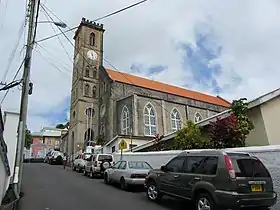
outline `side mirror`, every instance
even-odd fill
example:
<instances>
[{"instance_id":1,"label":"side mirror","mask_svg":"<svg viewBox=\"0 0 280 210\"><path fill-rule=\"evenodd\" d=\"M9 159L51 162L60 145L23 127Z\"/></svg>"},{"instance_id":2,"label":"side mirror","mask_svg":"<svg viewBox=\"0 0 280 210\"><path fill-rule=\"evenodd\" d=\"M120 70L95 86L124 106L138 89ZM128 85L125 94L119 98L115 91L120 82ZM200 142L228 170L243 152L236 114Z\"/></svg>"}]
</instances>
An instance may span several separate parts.
<instances>
[{"instance_id":1,"label":"side mirror","mask_svg":"<svg viewBox=\"0 0 280 210\"><path fill-rule=\"evenodd\" d=\"M161 171L166 172L168 171L167 167L164 165L162 166L161 167Z\"/></svg>"},{"instance_id":2,"label":"side mirror","mask_svg":"<svg viewBox=\"0 0 280 210\"><path fill-rule=\"evenodd\" d=\"M113 169L117 168L115 166L111 166L112 170Z\"/></svg>"}]
</instances>

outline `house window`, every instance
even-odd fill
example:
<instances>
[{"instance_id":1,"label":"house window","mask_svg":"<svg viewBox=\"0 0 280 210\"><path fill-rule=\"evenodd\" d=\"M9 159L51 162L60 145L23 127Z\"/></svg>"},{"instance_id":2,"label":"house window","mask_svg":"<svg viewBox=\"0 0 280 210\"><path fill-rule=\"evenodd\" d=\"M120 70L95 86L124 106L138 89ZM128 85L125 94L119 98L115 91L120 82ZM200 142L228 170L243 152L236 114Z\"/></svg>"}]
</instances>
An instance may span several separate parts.
<instances>
[{"instance_id":1,"label":"house window","mask_svg":"<svg viewBox=\"0 0 280 210\"><path fill-rule=\"evenodd\" d=\"M76 113L77 112L73 111L73 119L75 119Z\"/></svg>"},{"instance_id":2,"label":"house window","mask_svg":"<svg viewBox=\"0 0 280 210\"><path fill-rule=\"evenodd\" d=\"M85 93L84 91L85 95L85 96L89 96L90 88L89 84L85 84Z\"/></svg>"},{"instance_id":3,"label":"house window","mask_svg":"<svg viewBox=\"0 0 280 210\"><path fill-rule=\"evenodd\" d=\"M150 104L152 103L148 103L144 108L144 134L148 136L152 136L156 135L156 115L154 107Z\"/></svg>"},{"instance_id":4,"label":"house window","mask_svg":"<svg viewBox=\"0 0 280 210\"><path fill-rule=\"evenodd\" d=\"M95 113L94 109L92 108L87 108L85 111L86 116L89 117L94 117Z\"/></svg>"},{"instance_id":5,"label":"house window","mask_svg":"<svg viewBox=\"0 0 280 210\"><path fill-rule=\"evenodd\" d=\"M171 113L171 120L172 132L174 132L181 129L181 119L179 111L178 111L175 107Z\"/></svg>"},{"instance_id":6,"label":"house window","mask_svg":"<svg viewBox=\"0 0 280 210\"><path fill-rule=\"evenodd\" d=\"M116 150L115 151L115 146L113 146L111 151L112 151L113 154Z\"/></svg>"},{"instance_id":7,"label":"house window","mask_svg":"<svg viewBox=\"0 0 280 210\"><path fill-rule=\"evenodd\" d=\"M129 134L129 111L127 107L125 105L122 110L121 117L121 124L122 134L127 135Z\"/></svg>"},{"instance_id":8,"label":"house window","mask_svg":"<svg viewBox=\"0 0 280 210\"><path fill-rule=\"evenodd\" d=\"M86 66L85 73L85 77L90 77L90 67L88 66Z\"/></svg>"},{"instance_id":9,"label":"house window","mask_svg":"<svg viewBox=\"0 0 280 210\"><path fill-rule=\"evenodd\" d=\"M197 112L194 117L194 121L195 123L199 122L203 119L200 113Z\"/></svg>"},{"instance_id":10,"label":"house window","mask_svg":"<svg viewBox=\"0 0 280 210\"><path fill-rule=\"evenodd\" d=\"M90 44L91 46L95 46L95 35L96 34L92 33L90 35Z\"/></svg>"}]
</instances>

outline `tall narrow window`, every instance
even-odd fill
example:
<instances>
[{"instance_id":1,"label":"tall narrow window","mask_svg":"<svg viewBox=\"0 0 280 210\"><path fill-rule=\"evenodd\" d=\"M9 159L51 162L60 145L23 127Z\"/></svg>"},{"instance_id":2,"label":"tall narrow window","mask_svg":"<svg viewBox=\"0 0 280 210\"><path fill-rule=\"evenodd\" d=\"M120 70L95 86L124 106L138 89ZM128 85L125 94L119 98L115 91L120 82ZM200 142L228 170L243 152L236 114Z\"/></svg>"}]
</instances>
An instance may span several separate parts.
<instances>
[{"instance_id":1,"label":"tall narrow window","mask_svg":"<svg viewBox=\"0 0 280 210\"><path fill-rule=\"evenodd\" d=\"M149 102L145 107L144 110L144 134L148 136L152 136L156 135L156 116L155 111L153 107Z\"/></svg>"},{"instance_id":2,"label":"tall narrow window","mask_svg":"<svg viewBox=\"0 0 280 210\"><path fill-rule=\"evenodd\" d=\"M96 86L93 86L92 91L92 97L95 98L96 96Z\"/></svg>"},{"instance_id":3,"label":"tall narrow window","mask_svg":"<svg viewBox=\"0 0 280 210\"><path fill-rule=\"evenodd\" d=\"M194 117L194 122L196 123L202 120L203 119L200 113L197 112Z\"/></svg>"},{"instance_id":4,"label":"tall narrow window","mask_svg":"<svg viewBox=\"0 0 280 210\"><path fill-rule=\"evenodd\" d=\"M91 87L87 84L85 84L85 89L84 94L87 96L89 96L90 88Z\"/></svg>"},{"instance_id":5,"label":"tall narrow window","mask_svg":"<svg viewBox=\"0 0 280 210\"><path fill-rule=\"evenodd\" d=\"M90 77L90 67L88 66L86 66L85 73L85 77Z\"/></svg>"},{"instance_id":6,"label":"tall narrow window","mask_svg":"<svg viewBox=\"0 0 280 210\"><path fill-rule=\"evenodd\" d=\"M171 120L172 132L174 132L181 129L181 119L179 111L175 108L174 108L171 113Z\"/></svg>"},{"instance_id":7,"label":"tall narrow window","mask_svg":"<svg viewBox=\"0 0 280 210\"><path fill-rule=\"evenodd\" d=\"M129 134L129 127L130 129L129 122L129 111L127 107L125 105L122 110L121 117L121 130L122 134L127 135Z\"/></svg>"},{"instance_id":8,"label":"tall narrow window","mask_svg":"<svg viewBox=\"0 0 280 210\"><path fill-rule=\"evenodd\" d=\"M90 44L91 46L95 46L95 35L96 34L92 33L90 35Z\"/></svg>"},{"instance_id":9,"label":"tall narrow window","mask_svg":"<svg viewBox=\"0 0 280 210\"><path fill-rule=\"evenodd\" d=\"M71 138L71 146L72 154L76 153L75 152L74 144L75 142L75 138L74 131L72 131Z\"/></svg>"},{"instance_id":10,"label":"tall narrow window","mask_svg":"<svg viewBox=\"0 0 280 210\"><path fill-rule=\"evenodd\" d=\"M95 65L93 68L93 78L95 79L97 76L97 67Z\"/></svg>"}]
</instances>

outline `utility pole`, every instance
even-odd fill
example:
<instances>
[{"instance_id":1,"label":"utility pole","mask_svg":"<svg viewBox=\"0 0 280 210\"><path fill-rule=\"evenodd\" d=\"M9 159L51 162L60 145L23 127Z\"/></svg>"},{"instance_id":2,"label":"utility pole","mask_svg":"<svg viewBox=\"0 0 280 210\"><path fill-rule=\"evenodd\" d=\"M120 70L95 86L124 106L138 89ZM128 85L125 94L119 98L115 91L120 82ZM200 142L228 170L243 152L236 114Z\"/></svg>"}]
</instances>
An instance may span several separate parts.
<instances>
[{"instance_id":1,"label":"utility pole","mask_svg":"<svg viewBox=\"0 0 280 210\"><path fill-rule=\"evenodd\" d=\"M22 79L23 81L21 100L20 109L19 123L18 130L18 135L17 150L15 164L15 168L13 177L13 181L14 185L13 185L15 193L19 196L21 188L22 177L23 163L23 152L25 144L25 137L27 116L28 100L29 85L30 77L30 73L32 53L33 48L35 39L35 19L36 7L39 3L39 0L29 0L30 11L28 27L28 34L26 48L26 52L24 64L24 70Z\"/></svg>"}]
</instances>

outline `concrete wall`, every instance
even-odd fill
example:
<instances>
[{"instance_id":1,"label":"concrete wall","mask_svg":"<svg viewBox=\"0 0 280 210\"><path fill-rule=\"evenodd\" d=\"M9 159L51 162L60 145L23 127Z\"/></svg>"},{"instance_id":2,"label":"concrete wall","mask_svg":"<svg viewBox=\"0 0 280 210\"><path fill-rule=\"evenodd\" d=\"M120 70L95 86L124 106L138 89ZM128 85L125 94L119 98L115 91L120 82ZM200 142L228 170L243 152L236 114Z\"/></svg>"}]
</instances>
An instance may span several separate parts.
<instances>
[{"instance_id":1,"label":"concrete wall","mask_svg":"<svg viewBox=\"0 0 280 210\"><path fill-rule=\"evenodd\" d=\"M8 178L9 176L7 175L5 167L3 161L1 160L1 156L0 159L0 205L1 203L1 202L5 194L7 188Z\"/></svg>"},{"instance_id":2,"label":"concrete wall","mask_svg":"<svg viewBox=\"0 0 280 210\"><path fill-rule=\"evenodd\" d=\"M15 163L16 153L18 138L18 134L17 132L19 120L19 113L9 112L4 112L4 131L3 136L7 145L7 150L8 150L7 154L11 173L11 178L14 173L14 169Z\"/></svg>"},{"instance_id":3,"label":"concrete wall","mask_svg":"<svg viewBox=\"0 0 280 210\"><path fill-rule=\"evenodd\" d=\"M271 100L266 103L262 104L260 107L266 131L266 134L270 145L276 145L280 144L280 131L279 127L280 111L280 97L277 97Z\"/></svg>"}]
</instances>

